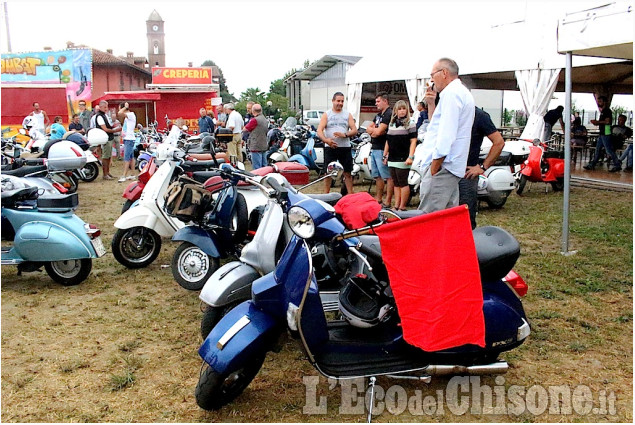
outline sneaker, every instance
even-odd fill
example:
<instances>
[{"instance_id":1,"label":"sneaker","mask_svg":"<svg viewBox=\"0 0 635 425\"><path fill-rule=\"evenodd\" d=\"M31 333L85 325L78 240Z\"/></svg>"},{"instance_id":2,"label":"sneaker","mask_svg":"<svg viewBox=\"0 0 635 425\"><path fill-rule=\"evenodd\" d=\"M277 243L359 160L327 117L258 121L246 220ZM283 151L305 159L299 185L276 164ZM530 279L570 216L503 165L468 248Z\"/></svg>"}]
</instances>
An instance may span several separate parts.
<instances>
[{"instance_id":1,"label":"sneaker","mask_svg":"<svg viewBox=\"0 0 635 425\"><path fill-rule=\"evenodd\" d=\"M124 176L123 176L117 180L119 181L117 182L124 182L128 179Z\"/></svg>"},{"instance_id":2,"label":"sneaker","mask_svg":"<svg viewBox=\"0 0 635 425\"><path fill-rule=\"evenodd\" d=\"M622 167L620 166L616 166L608 170L609 173L612 173L617 172L622 170Z\"/></svg>"},{"instance_id":3,"label":"sneaker","mask_svg":"<svg viewBox=\"0 0 635 425\"><path fill-rule=\"evenodd\" d=\"M136 176L132 175L133 176L129 176L125 179L130 180L136 180L137 178Z\"/></svg>"},{"instance_id":4,"label":"sneaker","mask_svg":"<svg viewBox=\"0 0 635 425\"><path fill-rule=\"evenodd\" d=\"M583 167L584 169L588 170L592 170L596 167L595 166L591 164L587 164L587 165Z\"/></svg>"},{"instance_id":5,"label":"sneaker","mask_svg":"<svg viewBox=\"0 0 635 425\"><path fill-rule=\"evenodd\" d=\"M103 179L106 180L111 180L115 179L113 177L109 175L107 175L103 176Z\"/></svg>"}]
</instances>

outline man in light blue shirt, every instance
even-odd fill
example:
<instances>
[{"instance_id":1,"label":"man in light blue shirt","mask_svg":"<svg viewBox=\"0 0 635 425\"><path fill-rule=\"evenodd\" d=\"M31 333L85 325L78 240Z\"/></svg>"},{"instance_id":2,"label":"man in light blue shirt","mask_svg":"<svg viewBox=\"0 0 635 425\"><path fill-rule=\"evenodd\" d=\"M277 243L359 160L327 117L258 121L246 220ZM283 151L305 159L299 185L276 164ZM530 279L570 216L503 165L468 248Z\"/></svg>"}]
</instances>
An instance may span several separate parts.
<instances>
[{"instance_id":1,"label":"man in light blue shirt","mask_svg":"<svg viewBox=\"0 0 635 425\"><path fill-rule=\"evenodd\" d=\"M459 201L459 180L465 176L472 128L475 113L473 96L458 78L458 65L450 58L441 58L434 64L430 76L434 86L427 90L425 98L431 118L423 144L423 158L421 169L422 176L419 209L427 213L457 206ZM438 91L440 99L437 106L434 102Z\"/></svg>"}]
</instances>

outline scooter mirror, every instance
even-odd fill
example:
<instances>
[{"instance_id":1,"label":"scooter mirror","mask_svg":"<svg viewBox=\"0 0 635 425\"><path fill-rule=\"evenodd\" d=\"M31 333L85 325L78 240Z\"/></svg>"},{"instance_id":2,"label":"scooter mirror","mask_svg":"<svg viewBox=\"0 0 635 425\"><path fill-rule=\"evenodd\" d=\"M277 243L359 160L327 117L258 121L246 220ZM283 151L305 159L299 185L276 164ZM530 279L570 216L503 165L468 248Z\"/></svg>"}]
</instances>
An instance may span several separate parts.
<instances>
[{"instance_id":1,"label":"scooter mirror","mask_svg":"<svg viewBox=\"0 0 635 425\"><path fill-rule=\"evenodd\" d=\"M327 167L327 173L332 175L332 177L337 177L342 171L343 173L343 168L342 166L339 162L335 161L330 163L329 163Z\"/></svg>"},{"instance_id":2,"label":"scooter mirror","mask_svg":"<svg viewBox=\"0 0 635 425\"><path fill-rule=\"evenodd\" d=\"M25 135L26 135L26 130L24 128L20 128L19 131L20 134Z\"/></svg>"}]
</instances>

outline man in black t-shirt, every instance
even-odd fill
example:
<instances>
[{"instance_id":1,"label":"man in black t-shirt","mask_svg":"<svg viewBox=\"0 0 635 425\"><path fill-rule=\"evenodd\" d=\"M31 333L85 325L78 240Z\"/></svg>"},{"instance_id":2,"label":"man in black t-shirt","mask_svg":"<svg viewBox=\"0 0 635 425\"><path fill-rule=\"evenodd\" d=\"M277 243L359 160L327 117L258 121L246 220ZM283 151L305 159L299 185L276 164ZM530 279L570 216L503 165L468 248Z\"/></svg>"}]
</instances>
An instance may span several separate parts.
<instances>
[{"instance_id":1,"label":"man in black t-shirt","mask_svg":"<svg viewBox=\"0 0 635 425\"><path fill-rule=\"evenodd\" d=\"M600 112L600 116L598 120L590 120L590 123L599 127L599 135L596 144L594 158L584 168L592 171L599 160L602 146L606 151L606 152L611 158L614 164L613 168L609 169L609 172L621 171L621 165L619 160L613 149L611 141L611 134L612 112L609 107L608 100L605 96L599 96L597 102Z\"/></svg>"},{"instance_id":2,"label":"man in black t-shirt","mask_svg":"<svg viewBox=\"0 0 635 425\"><path fill-rule=\"evenodd\" d=\"M554 109L548 111L543 118L545 125L543 137L543 141L547 141L551 137L552 133L553 126L559 121L562 129L564 130L563 114L564 106L559 106Z\"/></svg>"},{"instance_id":3,"label":"man in black t-shirt","mask_svg":"<svg viewBox=\"0 0 635 425\"><path fill-rule=\"evenodd\" d=\"M386 142L386 134L392 115L392 110L389 106L388 95L385 93L379 93L376 97L375 101L378 112L373 121L366 131L371 137L371 153L370 158L371 176L375 179L377 188L375 199L385 207L390 207L394 188L393 182L388 167L383 161L383 154ZM386 201L383 203L384 181L386 179Z\"/></svg>"},{"instance_id":4,"label":"man in black t-shirt","mask_svg":"<svg viewBox=\"0 0 635 425\"><path fill-rule=\"evenodd\" d=\"M470 145L465 176L459 180L459 204L467 204L469 211L472 229L476 228L476 216L478 209L478 201L477 197L479 176L485 173L486 170L496 162L504 146L504 139L493 123L488 113L476 107L474 120L472 128ZM482 143L484 137L488 137L492 143L489 153L483 162L483 164L479 164L479 156Z\"/></svg>"}]
</instances>

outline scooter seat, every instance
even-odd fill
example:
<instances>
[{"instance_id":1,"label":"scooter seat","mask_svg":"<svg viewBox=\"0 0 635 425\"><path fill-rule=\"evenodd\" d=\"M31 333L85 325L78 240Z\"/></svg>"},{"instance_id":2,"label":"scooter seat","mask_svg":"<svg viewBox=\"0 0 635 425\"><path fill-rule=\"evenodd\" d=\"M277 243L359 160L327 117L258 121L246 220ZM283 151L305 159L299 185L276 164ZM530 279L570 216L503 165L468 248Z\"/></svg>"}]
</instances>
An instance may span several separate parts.
<instances>
[{"instance_id":1,"label":"scooter seat","mask_svg":"<svg viewBox=\"0 0 635 425\"><path fill-rule=\"evenodd\" d=\"M396 215L402 219L406 219L416 217L425 213L421 210L416 209L412 210L400 211L392 211L390 212Z\"/></svg>"},{"instance_id":2,"label":"scooter seat","mask_svg":"<svg viewBox=\"0 0 635 425\"><path fill-rule=\"evenodd\" d=\"M508 232L498 227L490 226L476 228L473 232L474 240L478 260L481 278L482 282L499 280L504 277L511 271L517 260L520 254L520 247L518 241ZM381 260L381 248L378 236L372 235L363 235L358 237L363 247L362 252Z\"/></svg>"},{"instance_id":3,"label":"scooter seat","mask_svg":"<svg viewBox=\"0 0 635 425\"><path fill-rule=\"evenodd\" d=\"M332 193L322 194L308 194L306 195L313 199L322 201L328 204L334 206L342 197L341 193L333 192Z\"/></svg>"},{"instance_id":4,"label":"scooter seat","mask_svg":"<svg viewBox=\"0 0 635 425\"><path fill-rule=\"evenodd\" d=\"M543 158L546 159L552 158L559 159L564 159L564 152L562 151L545 151L543 155Z\"/></svg>"},{"instance_id":5,"label":"scooter seat","mask_svg":"<svg viewBox=\"0 0 635 425\"><path fill-rule=\"evenodd\" d=\"M13 170L2 170L3 174L11 175L17 177L25 177L25 176L37 173L46 172L48 167L44 165L35 165L33 166L23 166Z\"/></svg>"},{"instance_id":6,"label":"scooter seat","mask_svg":"<svg viewBox=\"0 0 635 425\"><path fill-rule=\"evenodd\" d=\"M498 227L490 226L476 228L473 232L474 240L478 259L481 277L482 281L493 281L501 279L507 275L512 269L520 254L520 246L517 240L508 232Z\"/></svg>"},{"instance_id":7,"label":"scooter seat","mask_svg":"<svg viewBox=\"0 0 635 425\"><path fill-rule=\"evenodd\" d=\"M210 170L208 169L219 167L217 166L224 162L223 160L217 160L217 162L211 160L209 161L185 161L181 166L186 172L203 171Z\"/></svg>"},{"instance_id":8,"label":"scooter seat","mask_svg":"<svg viewBox=\"0 0 635 425\"><path fill-rule=\"evenodd\" d=\"M27 200L34 200L38 198L38 187L28 187L12 190L8 190L2 191L1 196L1 203L2 207L7 208L15 208L16 203Z\"/></svg>"},{"instance_id":9,"label":"scooter seat","mask_svg":"<svg viewBox=\"0 0 635 425\"><path fill-rule=\"evenodd\" d=\"M197 171L192 173L192 178L198 182L203 183L212 177L221 176L221 172L213 170L211 171Z\"/></svg>"}]
</instances>

